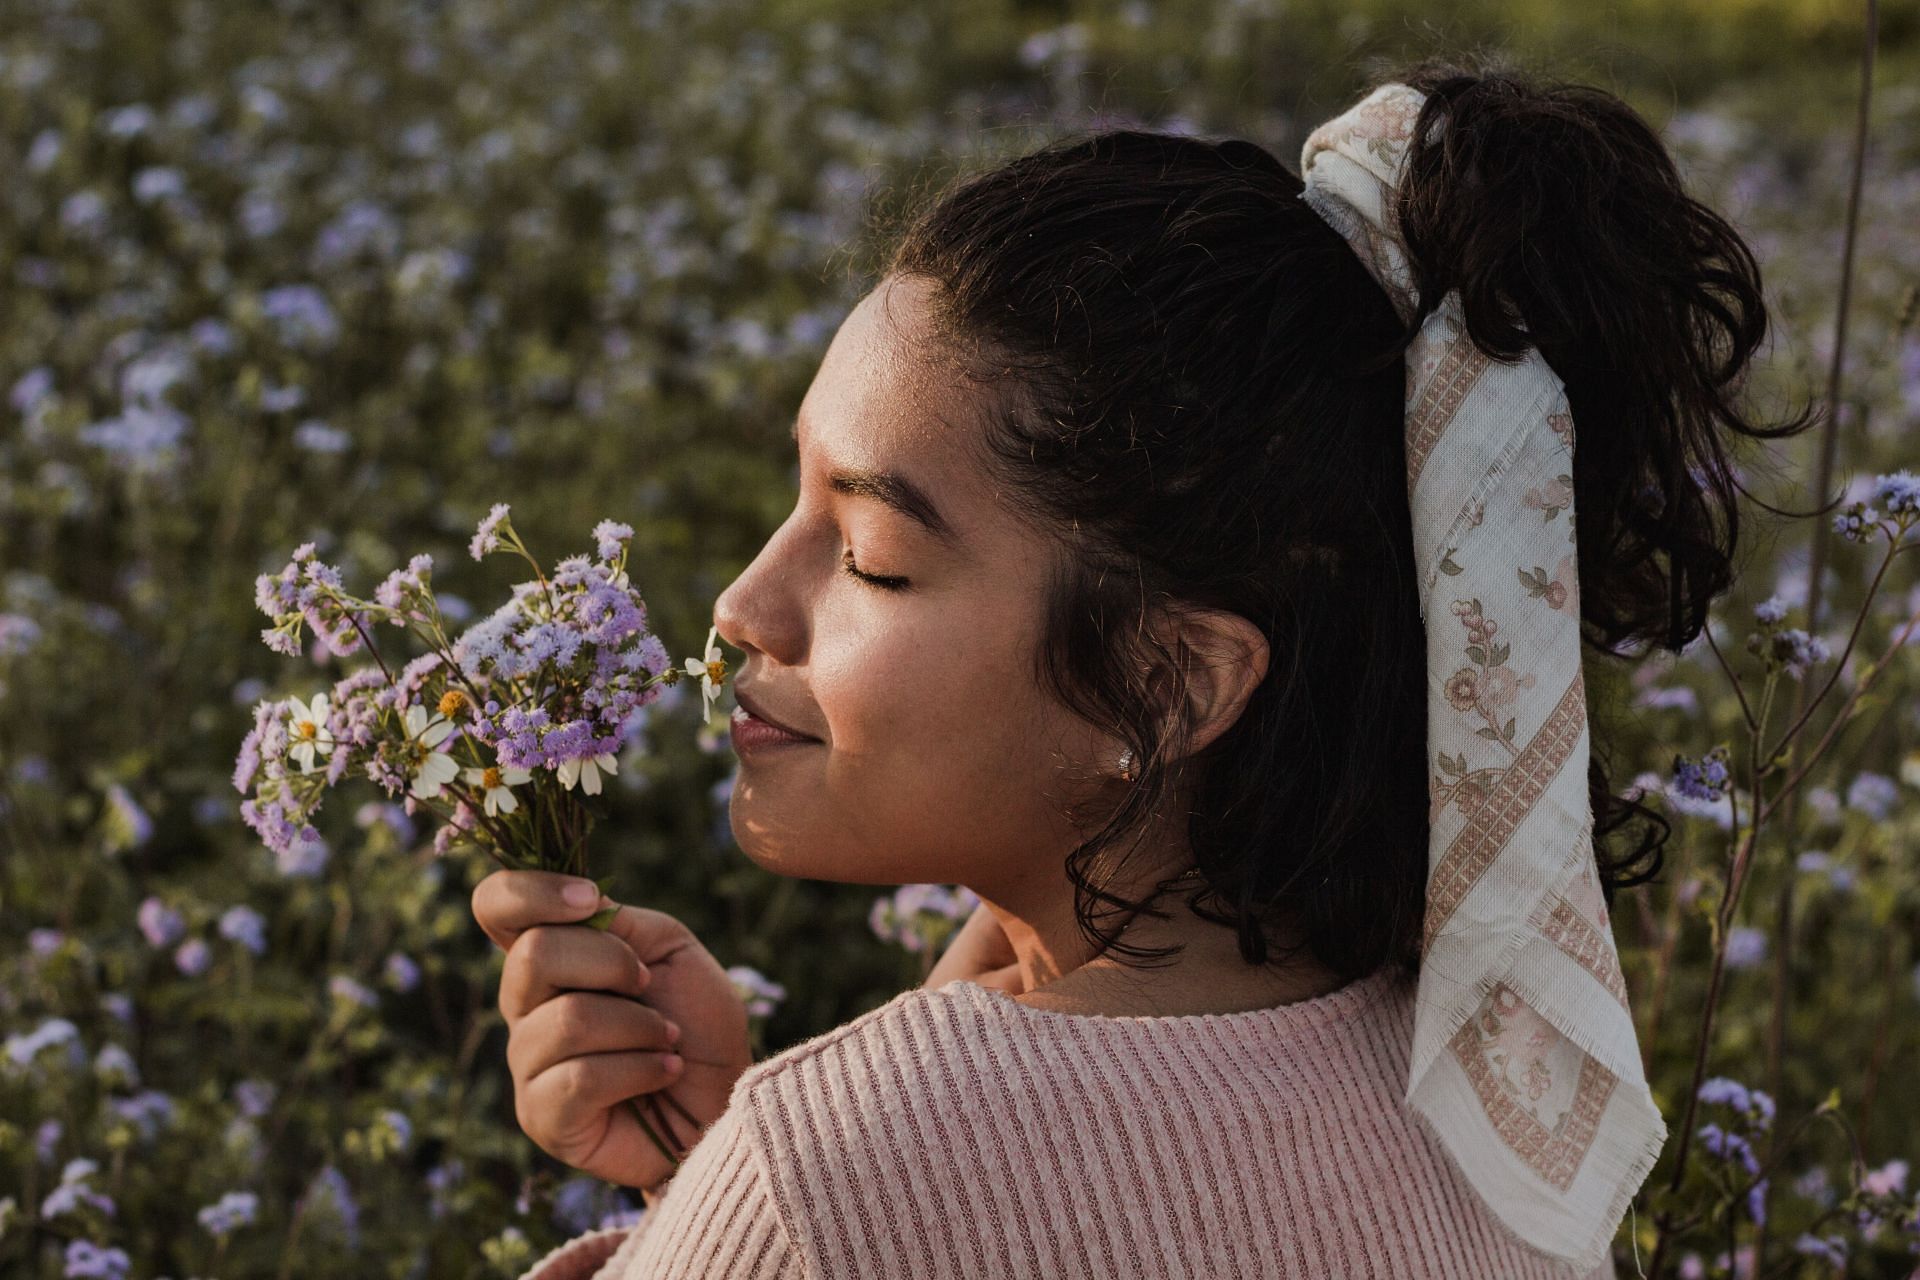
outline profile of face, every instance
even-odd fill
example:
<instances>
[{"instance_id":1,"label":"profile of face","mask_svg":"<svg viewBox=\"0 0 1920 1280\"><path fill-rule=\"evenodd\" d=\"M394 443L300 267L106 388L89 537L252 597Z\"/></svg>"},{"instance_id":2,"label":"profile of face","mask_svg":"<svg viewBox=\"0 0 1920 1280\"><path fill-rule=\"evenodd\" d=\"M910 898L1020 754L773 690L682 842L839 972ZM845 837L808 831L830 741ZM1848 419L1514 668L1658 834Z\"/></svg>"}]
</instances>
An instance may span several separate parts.
<instances>
[{"instance_id":1,"label":"profile of face","mask_svg":"<svg viewBox=\"0 0 1920 1280\"><path fill-rule=\"evenodd\" d=\"M744 751L730 806L732 833L754 863L783 875L858 883L956 883L1003 902L1064 882L1063 859L1080 837L1065 818L1066 806L1110 781L1119 742L1061 707L1033 676L1046 579L1059 547L1000 504L956 406L975 391L924 354L930 283L917 277L889 277L855 307L837 332L801 404L795 425L801 481L795 509L714 605L719 635L744 653L735 684L761 712L819 742Z\"/></svg>"}]
</instances>

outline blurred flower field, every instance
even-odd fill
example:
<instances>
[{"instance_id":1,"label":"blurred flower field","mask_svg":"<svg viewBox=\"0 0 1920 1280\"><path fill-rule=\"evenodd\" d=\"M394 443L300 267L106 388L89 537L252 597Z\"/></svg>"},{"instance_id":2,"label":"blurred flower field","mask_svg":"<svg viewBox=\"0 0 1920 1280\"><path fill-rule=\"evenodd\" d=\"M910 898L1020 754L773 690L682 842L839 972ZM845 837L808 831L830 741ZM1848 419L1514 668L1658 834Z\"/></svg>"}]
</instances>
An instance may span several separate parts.
<instances>
[{"instance_id":1,"label":"blurred flower field","mask_svg":"<svg viewBox=\"0 0 1920 1280\"><path fill-rule=\"evenodd\" d=\"M362 594L425 549L452 623L477 622L509 571L466 555L476 524L503 501L531 543L580 547L603 516L633 526L626 564L670 653L698 653L714 599L792 504L789 420L891 217L952 166L1019 152L1066 128L1115 122L1255 138L1295 165L1301 139L1360 87L1365 56L1431 51L1438 36L1498 40L1624 95L1665 131L1695 190L1750 235L1777 308L1775 342L1752 394L1780 409L1820 395L1831 356L1849 169L1858 15L1790 0L1568 8L1133 2L1114 6L651 0L628 3L40 3L0 15L0 1039L0 1274L40 1277L511 1277L566 1236L640 1213L638 1193L571 1175L516 1128L493 950L468 910L484 857L435 849L424 816L377 797L327 809L314 839L270 851L240 819L233 760L258 703L337 680L342 661L317 640L292 662L262 645L253 584L308 541ZM1920 459L1920 93L1914 20L1883 15L1833 486L1875 510L1827 533L1820 617L1805 617L1814 520L1743 519L1743 573L1704 643L1632 666L1589 663L1597 747L1676 824L1665 876L1618 899L1613 914L1656 1093L1673 1129L1692 1097L1689 1164L1671 1202L1698 1213L1667 1257L1677 1275L1753 1274L1752 1240L1766 1218L1768 1275L1904 1275L1915 1266L1920 1039L1920 587L1911 555L1882 566ZM733 849L725 818L733 764L722 719L680 684L643 709L646 729L609 778L597 866L614 896L683 917L748 992L763 1054L840 1023L920 980L972 898L940 886L845 886L770 877ZM1808 722L1817 741L1851 693L1872 682L1751 854L1730 924L1719 921L1738 830L1751 814L1744 702L1720 657L1771 705L1773 742L1797 692L1835 684ZM1796 511L1816 505L1818 431L1741 464L1755 492ZM1665 1160L1616 1244L1623 1277L1652 1249ZM1724 989L1699 1090L1694 1046L1718 951Z\"/></svg>"}]
</instances>

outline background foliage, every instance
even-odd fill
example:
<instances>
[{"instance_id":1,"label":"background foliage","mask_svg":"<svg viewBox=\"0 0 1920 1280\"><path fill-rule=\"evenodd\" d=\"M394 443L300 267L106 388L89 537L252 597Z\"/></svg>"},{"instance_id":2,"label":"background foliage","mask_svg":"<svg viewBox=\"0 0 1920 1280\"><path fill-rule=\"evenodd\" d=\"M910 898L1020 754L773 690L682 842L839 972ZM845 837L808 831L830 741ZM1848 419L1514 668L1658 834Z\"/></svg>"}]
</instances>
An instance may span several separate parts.
<instances>
[{"instance_id":1,"label":"background foliage","mask_svg":"<svg viewBox=\"0 0 1920 1280\"><path fill-rule=\"evenodd\" d=\"M1695 189L1752 237L1776 304L1777 343L1753 391L1782 405L1817 394L1831 347L1860 14L1825 0L1614 0L1601 4L1311 0L1094 4L712 0L213 3L209 0L15 0L0 17L0 857L0 1271L16 1275L511 1276L555 1243L637 1203L557 1167L518 1132L494 999L499 960L467 908L485 864L434 859L424 834L377 795L328 808L325 856L278 863L239 822L229 772L254 701L319 685L258 643L251 582L309 539L363 592L418 550L435 555L438 586L489 609L511 579L463 554L476 519L503 500L536 550L579 552L601 516L633 523L632 571L674 656L696 652L714 598L786 514L795 493L787 425L839 320L861 294L884 225L945 174L1102 121L1247 136L1296 164L1301 139L1367 84L1371 58L1501 44L1541 70L1608 86L1665 130ZM1835 1126L1814 1127L1785 1157L1771 1209L1789 1240L1869 1173L1901 1191L1920 1120L1905 1080L1917 1065L1915 662L1899 651L1874 703L1826 761L1796 826L1762 842L1711 1064L1757 1084L1771 1003L1770 908L1782 877L1799 878L1783 1119L1837 1087L1865 1165ZM680 914L718 955L786 986L761 1030L768 1053L873 1007L919 979L931 949L902 950L868 888L771 878L733 849L725 821L732 755L673 698L622 768L600 858L617 897ZM1668 1115L1688 1091L1727 817L1668 788L1672 759L1734 736L1740 708L1704 644L1677 660L1588 673L1620 779L1637 770L1679 827L1670 873L1617 905L1618 934ZM1920 265L1920 100L1913 9L1884 15L1836 485L1911 464L1920 411L1920 334L1910 324ZM1754 512L1745 572L1714 633L1736 655L1756 601L1804 601L1809 523L1769 525ZM1871 570L1861 547L1832 555L1818 634L1839 654ZM1811 507L1813 432L1746 472L1775 503ZM1905 1238L1883 1229L1840 1264L1787 1252L1804 1274L1905 1274ZM1866 658L1920 605L1910 564L1884 583L1861 641ZM1682 1274L1725 1273L1728 1222L1752 1231L1729 1189L1725 1213L1689 1236ZM1644 1213L1621 1230L1622 1275L1651 1241ZM1709 1200L1725 1170L1708 1161L1687 1186Z\"/></svg>"}]
</instances>

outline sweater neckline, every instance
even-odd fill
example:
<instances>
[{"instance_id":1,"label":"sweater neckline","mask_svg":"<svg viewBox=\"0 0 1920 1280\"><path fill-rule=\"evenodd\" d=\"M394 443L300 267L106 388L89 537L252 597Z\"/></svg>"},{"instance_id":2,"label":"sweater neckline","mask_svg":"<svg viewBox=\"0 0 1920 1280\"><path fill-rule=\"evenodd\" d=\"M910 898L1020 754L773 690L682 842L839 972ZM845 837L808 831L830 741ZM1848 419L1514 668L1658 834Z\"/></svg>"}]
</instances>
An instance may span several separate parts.
<instances>
[{"instance_id":1,"label":"sweater neckline","mask_svg":"<svg viewBox=\"0 0 1920 1280\"><path fill-rule=\"evenodd\" d=\"M1307 999L1256 1009L1214 1013L1164 1015L1080 1013L1034 1007L997 988L989 988L968 979L955 979L939 990L953 991L981 1009L996 1010L1010 1017L1060 1029L1067 1027L1160 1028L1179 1031L1243 1031L1255 1028L1285 1030L1343 1022L1387 998L1403 979L1402 971L1391 962L1332 991Z\"/></svg>"}]
</instances>

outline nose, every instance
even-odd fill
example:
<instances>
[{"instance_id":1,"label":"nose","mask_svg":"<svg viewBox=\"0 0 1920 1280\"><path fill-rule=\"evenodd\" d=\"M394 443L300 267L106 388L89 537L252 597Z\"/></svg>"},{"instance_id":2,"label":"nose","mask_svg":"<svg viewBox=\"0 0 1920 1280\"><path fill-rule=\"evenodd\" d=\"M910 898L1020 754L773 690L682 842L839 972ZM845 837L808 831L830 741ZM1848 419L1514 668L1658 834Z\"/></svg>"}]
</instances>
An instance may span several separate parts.
<instances>
[{"instance_id":1,"label":"nose","mask_svg":"<svg viewBox=\"0 0 1920 1280\"><path fill-rule=\"evenodd\" d=\"M788 553L795 527L791 519L772 535L755 558L715 600L712 623L727 643L747 654L761 653L783 665L801 665L804 661L807 625L801 578Z\"/></svg>"}]
</instances>

